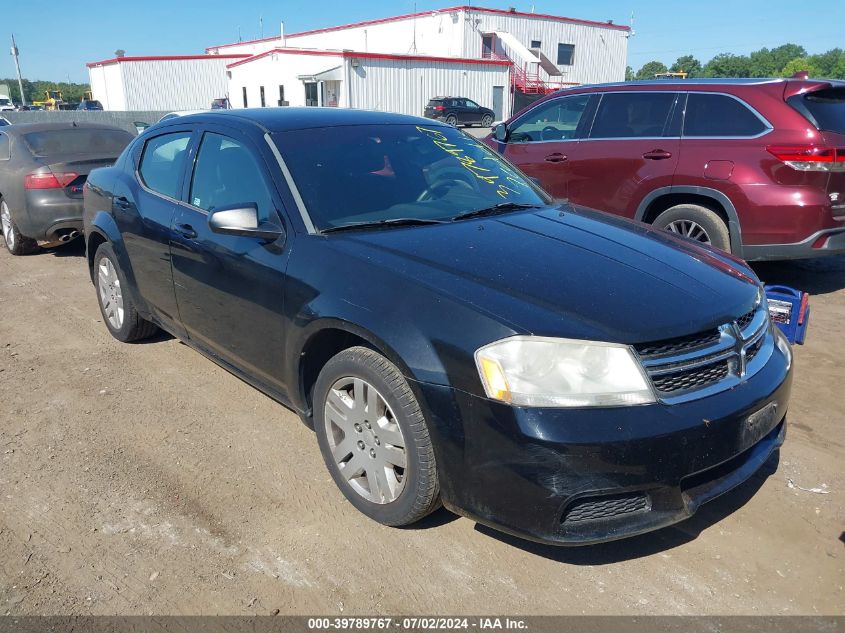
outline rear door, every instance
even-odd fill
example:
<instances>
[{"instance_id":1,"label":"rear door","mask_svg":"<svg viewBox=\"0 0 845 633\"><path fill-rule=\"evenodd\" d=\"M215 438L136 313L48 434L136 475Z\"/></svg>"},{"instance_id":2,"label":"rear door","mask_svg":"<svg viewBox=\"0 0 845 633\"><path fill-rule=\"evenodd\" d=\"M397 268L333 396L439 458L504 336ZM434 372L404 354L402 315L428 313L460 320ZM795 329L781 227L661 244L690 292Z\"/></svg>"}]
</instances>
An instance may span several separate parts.
<instances>
[{"instance_id":1,"label":"rear door","mask_svg":"<svg viewBox=\"0 0 845 633\"><path fill-rule=\"evenodd\" d=\"M283 305L285 274L289 251L281 240L269 244L257 238L213 233L208 224L208 212L224 207L257 205L260 221L283 226L280 213L282 204L260 145L236 129L205 125L193 165L193 172L186 177L184 192L186 203L182 204L173 221L172 263L174 284L181 321L189 337L200 347L276 389L283 388L280 378L285 336Z\"/></svg>"},{"instance_id":2,"label":"rear door","mask_svg":"<svg viewBox=\"0 0 845 633\"><path fill-rule=\"evenodd\" d=\"M658 188L671 186L680 151L680 114L673 116L681 94L673 91L622 91L602 93L589 134L569 150L569 200L574 204L633 218L640 202L648 192Z\"/></svg>"},{"instance_id":3,"label":"rear door","mask_svg":"<svg viewBox=\"0 0 845 633\"><path fill-rule=\"evenodd\" d=\"M134 178L117 179L114 190L113 214L122 234L127 254L131 262L137 289L156 317L169 326L178 328L178 315L172 279L170 249L170 232L173 218L179 206L185 170L194 135L190 128L176 128L170 127L157 134L151 133L134 157Z\"/></svg>"},{"instance_id":4,"label":"rear door","mask_svg":"<svg viewBox=\"0 0 845 633\"><path fill-rule=\"evenodd\" d=\"M464 101L466 109L466 123L471 124L480 124L482 115L481 107L472 100L466 99Z\"/></svg>"},{"instance_id":5,"label":"rear door","mask_svg":"<svg viewBox=\"0 0 845 633\"><path fill-rule=\"evenodd\" d=\"M578 138L584 133L592 116L593 105L598 99L597 95L579 94L554 99L537 105L509 125L508 141L504 144L496 142L497 149L527 175L538 180L543 188L556 199L568 198L569 166L569 155L576 146Z\"/></svg>"}]
</instances>

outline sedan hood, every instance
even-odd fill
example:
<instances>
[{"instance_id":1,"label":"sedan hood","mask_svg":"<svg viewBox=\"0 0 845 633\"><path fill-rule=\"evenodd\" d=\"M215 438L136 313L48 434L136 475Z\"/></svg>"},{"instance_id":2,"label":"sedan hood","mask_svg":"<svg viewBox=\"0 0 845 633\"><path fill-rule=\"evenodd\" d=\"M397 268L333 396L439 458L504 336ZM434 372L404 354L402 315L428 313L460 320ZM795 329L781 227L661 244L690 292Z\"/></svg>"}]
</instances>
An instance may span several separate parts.
<instances>
[{"instance_id":1,"label":"sedan hood","mask_svg":"<svg viewBox=\"0 0 845 633\"><path fill-rule=\"evenodd\" d=\"M517 213L440 225L339 234L329 237L349 255L386 268L451 299L468 304L517 331L541 335L631 343L657 340L699 332L732 320L754 308L760 287L753 272L741 261L638 223L595 212L564 207Z\"/></svg>"}]
</instances>

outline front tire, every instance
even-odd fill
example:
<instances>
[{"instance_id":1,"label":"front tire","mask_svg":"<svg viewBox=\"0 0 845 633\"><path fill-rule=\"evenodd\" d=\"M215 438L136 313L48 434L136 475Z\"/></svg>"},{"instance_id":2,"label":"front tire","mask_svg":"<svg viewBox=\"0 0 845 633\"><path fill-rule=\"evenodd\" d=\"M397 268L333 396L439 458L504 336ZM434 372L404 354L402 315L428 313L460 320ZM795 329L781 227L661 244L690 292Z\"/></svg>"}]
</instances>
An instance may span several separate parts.
<instances>
[{"instance_id":1,"label":"front tire","mask_svg":"<svg viewBox=\"0 0 845 633\"><path fill-rule=\"evenodd\" d=\"M719 215L712 210L702 206L693 204L680 204L667 209L656 218L653 224L657 227L715 247L731 253L730 236L728 227Z\"/></svg>"},{"instance_id":2,"label":"front tire","mask_svg":"<svg viewBox=\"0 0 845 633\"><path fill-rule=\"evenodd\" d=\"M100 310L105 324L112 336L123 342L131 342L150 337L158 331L158 327L140 317L128 288L125 276L118 265L118 261L111 246L107 243L102 243L97 250L94 259L95 284Z\"/></svg>"},{"instance_id":3,"label":"front tire","mask_svg":"<svg viewBox=\"0 0 845 633\"><path fill-rule=\"evenodd\" d=\"M0 200L0 223L6 247L10 254L18 256L34 253L38 251L39 249L36 241L21 235L11 216L11 212L5 200Z\"/></svg>"},{"instance_id":4,"label":"front tire","mask_svg":"<svg viewBox=\"0 0 845 633\"><path fill-rule=\"evenodd\" d=\"M427 425L419 405L405 378L395 365L373 350L363 347L353 347L341 352L328 361L318 377L314 390L314 425L323 458L336 484L354 507L374 520L387 526L404 526L420 520L439 506L439 488L437 470L432 444Z\"/></svg>"}]
</instances>

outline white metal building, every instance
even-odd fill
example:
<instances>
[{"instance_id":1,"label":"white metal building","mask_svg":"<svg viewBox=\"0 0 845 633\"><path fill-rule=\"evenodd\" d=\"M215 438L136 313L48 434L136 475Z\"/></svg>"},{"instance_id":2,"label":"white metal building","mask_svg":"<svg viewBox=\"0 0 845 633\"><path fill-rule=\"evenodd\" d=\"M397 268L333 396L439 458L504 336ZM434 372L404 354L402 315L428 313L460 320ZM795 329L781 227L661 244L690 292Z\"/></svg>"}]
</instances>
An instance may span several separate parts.
<instances>
[{"instance_id":1,"label":"white metal building","mask_svg":"<svg viewBox=\"0 0 845 633\"><path fill-rule=\"evenodd\" d=\"M228 91L226 65L246 56L241 54L227 54L218 56L205 55L153 57L121 57L87 64L93 97L101 102L105 110L129 111L136 110L161 110L165 111L199 109L209 108L213 99L225 97Z\"/></svg>"},{"instance_id":2,"label":"white metal building","mask_svg":"<svg viewBox=\"0 0 845 633\"><path fill-rule=\"evenodd\" d=\"M544 93L568 85L624 80L630 30L626 26L510 10L461 6L289 34L282 28L276 37L209 47L205 56L186 59L187 67L161 66L148 74L124 61L111 60L90 65L94 95L109 109L148 107L174 109L208 107L209 99L227 94L233 107L318 106L350 107L419 114L431 96L464 96L494 110L499 118L509 117L515 96ZM185 105L188 95L177 103L158 90L164 75L168 75L165 85L179 85L180 93L203 92L199 105ZM225 61L223 74L224 90L205 75L214 59ZM101 97L108 92L137 95L139 99L108 100ZM120 81L109 75L111 64L133 70L120 71ZM153 64L152 58L122 58ZM206 99L212 85L218 94Z\"/></svg>"}]
</instances>

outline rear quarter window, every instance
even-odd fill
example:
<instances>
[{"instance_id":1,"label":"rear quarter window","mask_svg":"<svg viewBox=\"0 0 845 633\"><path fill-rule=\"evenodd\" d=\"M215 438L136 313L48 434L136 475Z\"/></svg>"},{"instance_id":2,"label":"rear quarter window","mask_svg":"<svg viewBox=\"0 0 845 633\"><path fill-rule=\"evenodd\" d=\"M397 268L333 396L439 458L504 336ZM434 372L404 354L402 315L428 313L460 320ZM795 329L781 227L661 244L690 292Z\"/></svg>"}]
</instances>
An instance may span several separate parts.
<instances>
[{"instance_id":1,"label":"rear quarter window","mask_svg":"<svg viewBox=\"0 0 845 633\"><path fill-rule=\"evenodd\" d=\"M728 95L698 93L690 92L688 96L684 121L683 133L684 137L752 137L764 133L769 127L744 103Z\"/></svg>"},{"instance_id":2,"label":"rear quarter window","mask_svg":"<svg viewBox=\"0 0 845 633\"><path fill-rule=\"evenodd\" d=\"M801 95L797 95L789 98L788 103L809 119L819 130L845 134L845 88L838 87L815 91Z\"/></svg>"}]
</instances>

